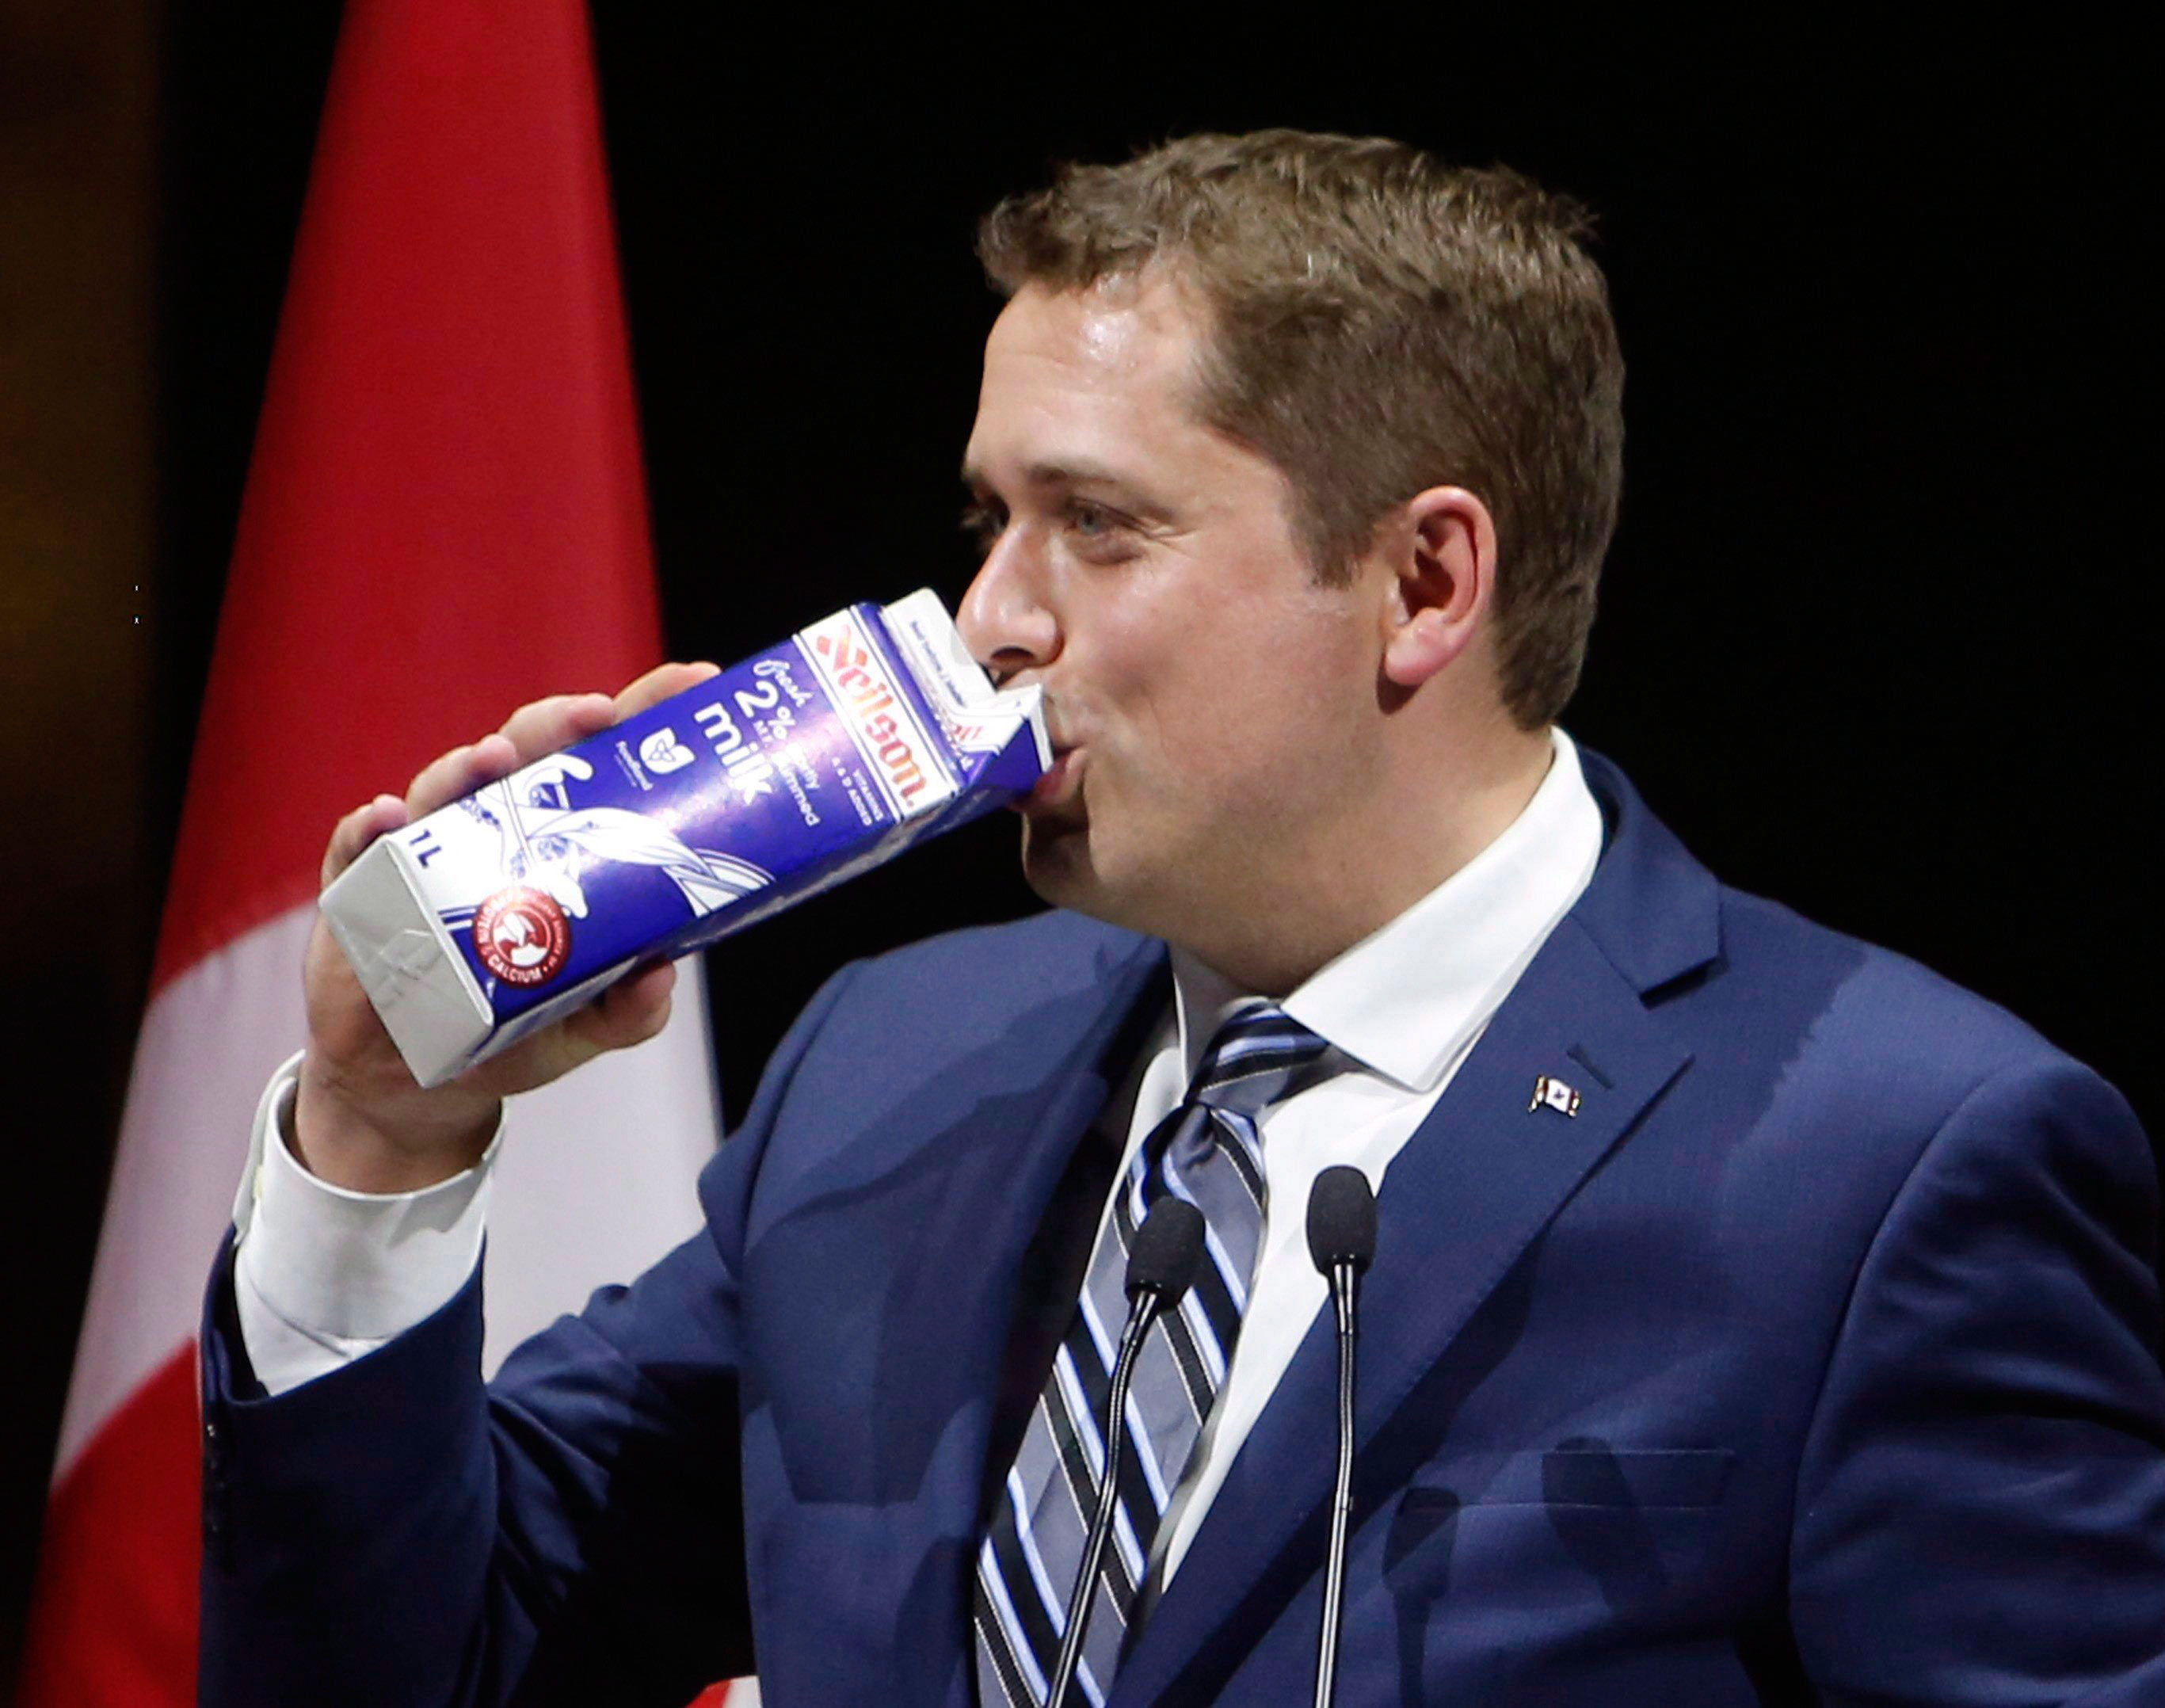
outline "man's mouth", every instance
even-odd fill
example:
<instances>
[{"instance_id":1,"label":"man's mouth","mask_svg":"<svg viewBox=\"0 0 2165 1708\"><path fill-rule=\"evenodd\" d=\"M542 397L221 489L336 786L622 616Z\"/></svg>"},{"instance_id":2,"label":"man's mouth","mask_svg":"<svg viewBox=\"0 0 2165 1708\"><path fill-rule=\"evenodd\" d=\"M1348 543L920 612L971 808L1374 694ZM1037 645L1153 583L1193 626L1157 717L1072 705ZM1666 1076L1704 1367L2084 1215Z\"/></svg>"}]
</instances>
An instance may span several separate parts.
<instances>
[{"instance_id":1,"label":"man's mouth","mask_svg":"<svg viewBox=\"0 0 2165 1708\"><path fill-rule=\"evenodd\" d=\"M1055 746L1051 763L1038 779L1030 793L1016 804L1019 810L1032 811L1053 808L1070 799L1078 788L1082 749Z\"/></svg>"}]
</instances>

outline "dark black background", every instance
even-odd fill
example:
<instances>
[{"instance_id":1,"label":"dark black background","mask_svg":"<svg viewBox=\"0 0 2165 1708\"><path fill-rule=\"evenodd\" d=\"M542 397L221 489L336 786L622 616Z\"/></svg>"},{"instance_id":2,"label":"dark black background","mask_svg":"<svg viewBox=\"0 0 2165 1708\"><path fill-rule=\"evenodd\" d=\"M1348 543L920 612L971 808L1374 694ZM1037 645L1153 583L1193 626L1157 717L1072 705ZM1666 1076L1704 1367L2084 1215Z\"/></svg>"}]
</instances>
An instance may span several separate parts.
<instances>
[{"instance_id":1,"label":"dark black background","mask_svg":"<svg viewBox=\"0 0 2165 1708\"><path fill-rule=\"evenodd\" d=\"M2156 1131L2165 1104L2156 1051L2150 839L2152 531L2141 519L2153 440L2155 277L2143 271L2151 179L2125 47L2060 21L2014 44L1968 35L1773 24L1713 35L1651 22L1314 9L1279 22L1077 13L843 28L831 13L603 6L596 30L670 643L679 656L733 657L849 601L967 582L954 470L973 409L977 351L996 308L969 251L976 214L1067 157L1110 158L1177 131L1280 124L1399 135L1465 163L1510 162L1593 204L1630 367L1626 495L1586 683L1566 727L1626 767L1654 809L1725 878L1903 951L2010 1006L2121 1084ZM152 841L168 847L336 21L333 8L176 8L167 21L163 85L158 723ZM710 957L726 1102L735 1112L796 1005L841 961L944 926L1026 910L1009 821L996 818L722 946ZM104 1128L47 1192L45 1338L26 1348L4 1519L35 1511L96 1223Z\"/></svg>"}]
</instances>

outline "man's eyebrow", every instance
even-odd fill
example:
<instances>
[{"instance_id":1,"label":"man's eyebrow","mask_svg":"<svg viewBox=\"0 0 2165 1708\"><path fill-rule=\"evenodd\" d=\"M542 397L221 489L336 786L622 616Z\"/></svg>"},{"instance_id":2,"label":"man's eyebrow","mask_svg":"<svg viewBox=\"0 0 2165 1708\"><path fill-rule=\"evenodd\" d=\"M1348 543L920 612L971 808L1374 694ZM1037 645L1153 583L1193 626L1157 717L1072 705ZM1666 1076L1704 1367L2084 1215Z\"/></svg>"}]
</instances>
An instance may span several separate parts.
<instances>
[{"instance_id":1,"label":"man's eyebrow","mask_svg":"<svg viewBox=\"0 0 2165 1708\"><path fill-rule=\"evenodd\" d=\"M1094 483L1131 488L1133 480L1107 466L1085 459L1075 459L1062 462L1043 461L1030 465L1024 472L1025 481L1034 486L1071 486ZM960 471L962 483L974 492L988 489L991 484L982 470L966 461Z\"/></svg>"}]
</instances>

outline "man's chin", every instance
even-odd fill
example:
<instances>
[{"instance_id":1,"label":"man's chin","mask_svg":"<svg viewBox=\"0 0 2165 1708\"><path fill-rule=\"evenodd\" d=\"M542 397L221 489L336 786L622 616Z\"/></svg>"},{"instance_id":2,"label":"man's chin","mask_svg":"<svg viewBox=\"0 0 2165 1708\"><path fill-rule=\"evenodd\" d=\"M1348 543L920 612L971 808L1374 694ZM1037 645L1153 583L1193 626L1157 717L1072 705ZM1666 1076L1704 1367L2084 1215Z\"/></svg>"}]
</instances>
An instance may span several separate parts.
<instances>
[{"instance_id":1,"label":"man's chin","mask_svg":"<svg viewBox=\"0 0 2165 1708\"><path fill-rule=\"evenodd\" d=\"M1025 822L1023 851L1024 877L1035 894L1047 904L1145 936L1162 935L1162 908L1152 906L1149 895L1107 873L1093 857L1087 825L1072 822L1052 825L1034 818Z\"/></svg>"},{"instance_id":2,"label":"man's chin","mask_svg":"<svg viewBox=\"0 0 2165 1708\"><path fill-rule=\"evenodd\" d=\"M1036 894L1052 905L1102 917L1101 882L1091 857L1087 821L1078 814L1036 811L1025 814L1022 825L1021 860L1025 879Z\"/></svg>"}]
</instances>

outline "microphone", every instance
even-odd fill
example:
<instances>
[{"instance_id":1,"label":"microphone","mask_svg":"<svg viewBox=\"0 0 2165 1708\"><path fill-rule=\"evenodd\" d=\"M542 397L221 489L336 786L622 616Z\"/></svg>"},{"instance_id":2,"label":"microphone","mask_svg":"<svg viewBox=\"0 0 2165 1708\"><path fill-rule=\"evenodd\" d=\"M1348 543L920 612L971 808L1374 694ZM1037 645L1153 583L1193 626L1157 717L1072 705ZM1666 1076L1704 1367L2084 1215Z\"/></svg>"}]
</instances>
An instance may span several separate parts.
<instances>
[{"instance_id":1,"label":"microphone","mask_svg":"<svg viewBox=\"0 0 2165 1708\"><path fill-rule=\"evenodd\" d=\"M1162 1312L1177 1305L1195 1278L1204 1249L1204 1218L1193 1205L1169 1195L1162 1197L1148 1210L1131 1243L1125 1283L1130 1310L1110 1379L1103 1479L1082 1558L1070 1595L1064 1632L1046 1696L1046 1708L1061 1708L1077 1663L1114 1509L1119 1450L1124 1434L1121 1423L1134 1362L1149 1329Z\"/></svg>"},{"instance_id":2,"label":"microphone","mask_svg":"<svg viewBox=\"0 0 2165 1708\"><path fill-rule=\"evenodd\" d=\"M1306 1230L1311 1259L1330 1283L1335 1304L1339 1352L1338 1404L1338 1456L1316 1674L1314 1708L1331 1708L1342 1613L1344 1563L1350 1515L1354 1440L1356 1310L1359 1278L1372 1261L1377 1237L1377 1214L1374 1195L1362 1172L1347 1165L1324 1168L1315 1179L1309 1202Z\"/></svg>"},{"instance_id":3,"label":"microphone","mask_svg":"<svg viewBox=\"0 0 2165 1708\"><path fill-rule=\"evenodd\" d=\"M1132 1311L1144 1294L1154 1299L1153 1312L1161 1312L1177 1304L1194 1279L1204 1252L1204 1219L1194 1205L1181 1199L1165 1195L1151 1206L1138 1230L1130 1251L1125 1285Z\"/></svg>"}]
</instances>

